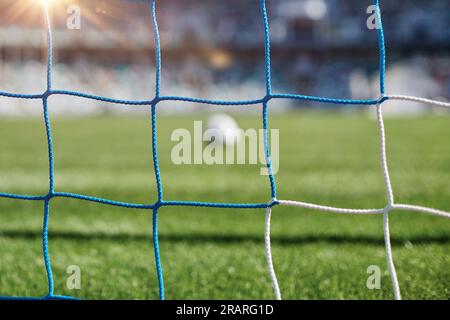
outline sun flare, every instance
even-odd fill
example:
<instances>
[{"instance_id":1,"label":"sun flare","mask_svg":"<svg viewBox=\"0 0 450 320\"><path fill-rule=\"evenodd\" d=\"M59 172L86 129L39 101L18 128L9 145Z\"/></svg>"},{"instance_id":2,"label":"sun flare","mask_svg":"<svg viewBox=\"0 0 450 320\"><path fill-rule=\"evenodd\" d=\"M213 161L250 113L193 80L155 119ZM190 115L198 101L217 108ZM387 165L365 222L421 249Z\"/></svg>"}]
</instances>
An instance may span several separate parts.
<instances>
[{"instance_id":1,"label":"sun flare","mask_svg":"<svg viewBox=\"0 0 450 320\"><path fill-rule=\"evenodd\" d=\"M77 0L0 0L0 11L5 14L3 23L12 25L15 24L30 24L35 25L41 23L44 10L48 10L55 25L64 25L64 22L67 17L67 7L74 5L80 7L83 17L89 24L97 27L98 28L107 28L107 24L106 22L108 15L102 14L98 14L98 6L94 6L89 1ZM110 7L107 13L118 14L118 10L113 10L114 8Z\"/></svg>"}]
</instances>

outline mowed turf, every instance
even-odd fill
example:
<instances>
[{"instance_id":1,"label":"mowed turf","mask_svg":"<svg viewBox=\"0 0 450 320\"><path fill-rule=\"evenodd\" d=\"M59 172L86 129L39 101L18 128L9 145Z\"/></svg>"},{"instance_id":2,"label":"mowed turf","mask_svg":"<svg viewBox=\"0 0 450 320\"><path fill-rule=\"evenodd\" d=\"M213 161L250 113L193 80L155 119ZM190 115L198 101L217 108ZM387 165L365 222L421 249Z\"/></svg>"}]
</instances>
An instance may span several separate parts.
<instances>
[{"instance_id":1,"label":"mowed turf","mask_svg":"<svg viewBox=\"0 0 450 320\"><path fill-rule=\"evenodd\" d=\"M345 216L289 207L275 207L273 211L272 234L274 262L283 296L288 299L392 299L390 281L385 260L381 216ZM151 233L151 211L121 208L69 199L58 198L51 201L49 246L55 281L55 293L91 299L157 299L158 293ZM264 254L264 209L227 209L164 207L159 210L160 245L167 299L272 299L273 295ZM325 115L294 113L271 116L270 127L280 130L280 165L276 177L278 198L351 208L382 208L385 204L385 191L379 161L378 133L375 119L362 115L345 116L332 112ZM55 189L127 202L152 203L157 199L151 149L151 124L148 114L130 118L126 113L117 117L79 118L52 118L55 150ZM450 211L450 117L424 117L419 119L386 119L389 161L396 202L429 206ZM205 114L178 117L158 117L160 163L165 200L186 200L220 202L266 203L271 199L268 177L259 175L262 165L175 165L169 160L174 143L169 138L175 128L193 129L193 120L207 119ZM443 218L408 212L392 212L391 217L393 252L403 297L407 299L448 299L450 295L450 221ZM43 203L0 198L0 295L44 296L47 288L41 243ZM37 195L46 194L48 186L48 164L44 125L41 119L0 119L0 192ZM380 291L366 288L367 267L378 265L382 271ZM261 128L261 114L234 114L242 128ZM81 290L71 290L67 287L68 269L72 264L81 268Z\"/></svg>"}]
</instances>

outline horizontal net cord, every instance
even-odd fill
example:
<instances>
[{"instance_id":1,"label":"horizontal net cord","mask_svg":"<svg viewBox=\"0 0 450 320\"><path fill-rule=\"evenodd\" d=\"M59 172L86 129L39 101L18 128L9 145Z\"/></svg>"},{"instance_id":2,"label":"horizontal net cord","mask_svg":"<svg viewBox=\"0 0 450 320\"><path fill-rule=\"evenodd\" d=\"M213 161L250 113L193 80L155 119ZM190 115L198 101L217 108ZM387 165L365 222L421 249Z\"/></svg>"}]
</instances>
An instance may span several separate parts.
<instances>
[{"instance_id":1,"label":"horizontal net cord","mask_svg":"<svg viewBox=\"0 0 450 320\"><path fill-rule=\"evenodd\" d=\"M3 97L19 99L31 99L29 100L36 99L42 99L43 95L44 94L30 94L12 93L0 91L0 96Z\"/></svg>"},{"instance_id":2,"label":"horizontal net cord","mask_svg":"<svg viewBox=\"0 0 450 320\"><path fill-rule=\"evenodd\" d=\"M319 205L305 202L286 200L278 200L278 204L281 206L290 206L327 212L344 214L361 215L367 215L382 214L385 209L354 209L340 208L328 206Z\"/></svg>"},{"instance_id":3,"label":"horizontal net cord","mask_svg":"<svg viewBox=\"0 0 450 320\"><path fill-rule=\"evenodd\" d=\"M416 211L414 212L429 214L442 217L449 218L450 218L450 212L445 211L421 206L405 204L392 204L392 209L407 211Z\"/></svg>"},{"instance_id":4,"label":"horizontal net cord","mask_svg":"<svg viewBox=\"0 0 450 320\"><path fill-rule=\"evenodd\" d=\"M242 106L259 104L273 100L299 100L332 104L355 105L375 105L382 101L387 100L387 97L382 97L378 99L369 99L365 100L334 98L330 98L297 94L288 94L278 93L267 95L259 99L241 100L219 100L180 96L157 96L150 100L132 100L111 98L99 95L67 90L51 90L40 94L30 94L12 93L0 91L0 96L21 99L34 99L39 100L45 97L48 97L56 95L67 96L71 96L110 103L114 104L133 105L152 105L159 102L166 101L174 101L204 104L221 106L226 105Z\"/></svg>"},{"instance_id":5,"label":"horizontal net cord","mask_svg":"<svg viewBox=\"0 0 450 320\"><path fill-rule=\"evenodd\" d=\"M14 199L19 200L38 201L42 201L46 199L47 196L40 196L28 195L24 195L8 193L0 193L0 198Z\"/></svg>"},{"instance_id":6,"label":"horizontal net cord","mask_svg":"<svg viewBox=\"0 0 450 320\"><path fill-rule=\"evenodd\" d=\"M330 98L297 94L290 94L274 93L258 99L244 100L216 100L212 99L177 96L163 96L155 97L151 100L132 100L111 98L99 95L67 90L52 90L39 94L25 94L0 91L0 96L8 98L40 100L45 97L56 96L70 96L109 103L114 104L144 106L150 106L160 102L167 101L195 103L210 105L225 106L241 106L256 105L273 100L298 100L315 102L328 104L349 105L374 106L389 100L394 100L416 102L438 107L450 108L450 102L405 95L397 95L395 94L383 96L377 99L354 99Z\"/></svg>"},{"instance_id":7,"label":"horizontal net cord","mask_svg":"<svg viewBox=\"0 0 450 320\"><path fill-rule=\"evenodd\" d=\"M100 204L135 209L149 209L172 206L175 207L205 207L214 208L259 209L266 208L275 205L274 203L237 203L213 202L191 201L179 200L167 201L165 200L147 204L120 201L97 197L73 193L63 192L55 192L44 196L25 195L4 193L0 193L0 198L5 198L18 200L39 201L43 201L54 198L70 198L83 201L98 203Z\"/></svg>"},{"instance_id":8,"label":"horizontal net cord","mask_svg":"<svg viewBox=\"0 0 450 320\"><path fill-rule=\"evenodd\" d=\"M12 301L23 300L35 301L50 300L80 300L80 299L75 297L62 295L46 295L48 296L40 297L29 297L23 296L25 297L14 296L10 297L6 296L0 296L0 300L4 300L8 301L8 300Z\"/></svg>"},{"instance_id":9,"label":"horizontal net cord","mask_svg":"<svg viewBox=\"0 0 450 320\"><path fill-rule=\"evenodd\" d=\"M396 100L405 101L416 102L430 105L439 107L450 108L450 102L439 101L435 100L405 95L389 95L387 96L388 100Z\"/></svg>"},{"instance_id":10,"label":"horizontal net cord","mask_svg":"<svg viewBox=\"0 0 450 320\"><path fill-rule=\"evenodd\" d=\"M432 208L414 205L402 204L393 204L385 208L379 209L353 209L341 208L326 206L303 202L286 200L276 200L280 206L290 206L297 207L325 212L342 214L355 215L379 215L383 214L387 210L391 211L396 210L414 212L432 215L441 217L450 218L450 212L445 211Z\"/></svg>"},{"instance_id":11,"label":"horizontal net cord","mask_svg":"<svg viewBox=\"0 0 450 320\"><path fill-rule=\"evenodd\" d=\"M157 206L162 207L169 206L190 207L229 208L255 209L270 208L277 205L284 206L298 207L308 209L332 213L356 215L378 215L382 214L386 208L374 209L359 209L341 208L305 202L288 200L274 200L268 203L232 203L210 202L188 201L179 200L155 202L150 204L145 204L120 201L97 197L73 193L63 192L56 192L52 195L47 195L41 196L0 193L0 198L4 198L20 200L39 201L43 201L49 198L70 198L78 200L92 202L106 205L122 207L134 209L152 209ZM390 209L422 213L443 217L450 218L450 212L423 206L403 204L392 204Z\"/></svg>"},{"instance_id":12,"label":"horizontal net cord","mask_svg":"<svg viewBox=\"0 0 450 320\"><path fill-rule=\"evenodd\" d=\"M56 192L50 197L55 198L69 198L102 204L120 207L139 209L153 209L154 205L155 204L151 204L147 205L145 204L131 203L101 198L89 196L78 194L63 192Z\"/></svg>"}]
</instances>

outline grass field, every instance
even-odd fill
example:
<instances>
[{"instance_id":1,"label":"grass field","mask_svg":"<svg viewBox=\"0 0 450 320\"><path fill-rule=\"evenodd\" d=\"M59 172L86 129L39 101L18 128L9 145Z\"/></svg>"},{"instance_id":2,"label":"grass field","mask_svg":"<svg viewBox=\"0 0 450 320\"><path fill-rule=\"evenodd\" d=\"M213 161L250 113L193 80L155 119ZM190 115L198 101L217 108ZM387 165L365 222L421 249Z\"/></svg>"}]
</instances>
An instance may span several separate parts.
<instances>
[{"instance_id":1,"label":"grass field","mask_svg":"<svg viewBox=\"0 0 450 320\"><path fill-rule=\"evenodd\" d=\"M391 285L385 260L381 216L351 217L277 206L273 211L273 252L275 265L284 299L391 299ZM151 211L127 209L67 199L55 199L51 201L50 250L57 293L92 299L157 299L157 285L151 237ZM165 207L160 210L160 243L167 299L273 299L273 294L264 256L264 209L249 210ZM358 115L344 116L334 113L324 116L300 113L271 116L271 127L280 129L280 170L276 177L279 199L297 200L341 207L362 208L384 207L386 201L378 152L378 132L374 119ZM156 195L150 143L151 128L148 116L132 117L125 114L117 117L53 119L56 191L72 192L130 202L149 203L156 201ZM388 152L396 201L450 210L450 117L427 117L420 119L387 119ZM442 218L406 212L393 212L391 218L393 251L403 296L407 299L448 299L450 295L450 222ZM168 118L160 117L158 121L160 158L165 200L192 200L226 202L266 202L270 200L269 179L259 175L260 165L206 166L174 166L170 160L171 143L170 134L174 128L192 128L193 116ZM41 245L42 203L0 199L0 295L42 296L46 294L46 281ZM45 194L48 187L47 175L48 169L44 126L40 119L0 119L0 192L27 194ZM377 264L383 272L380 291L366 289L367 268ZM66 268L71 265L80 265L82 276L81 290L68 290ZM239 122L242 127L261 127L260 114L240 116Z\"/></svg>"}]
</instances>

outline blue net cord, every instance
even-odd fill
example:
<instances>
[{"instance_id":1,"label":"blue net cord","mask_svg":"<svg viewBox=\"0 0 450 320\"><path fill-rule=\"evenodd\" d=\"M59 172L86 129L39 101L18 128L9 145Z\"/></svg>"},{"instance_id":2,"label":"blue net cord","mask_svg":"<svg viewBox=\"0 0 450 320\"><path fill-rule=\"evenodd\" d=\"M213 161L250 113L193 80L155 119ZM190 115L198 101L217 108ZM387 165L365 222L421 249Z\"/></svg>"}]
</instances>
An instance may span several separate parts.
<instances>
[{"instance_id":1,"label":"blue net cord","mask_svg":"<svg viewBox=\"0 0 450 320\"><path fill-rule=\"evenodd\" d=\"M47 3L45 7L45 17L47 33L47 90L41 94L21 94L4 92L0 91L0 96L11 98L41 100L43 104L43 113L47 137L49 166L49 193L43 196L0 193L0 197L5 198L28 201L43 201L44 208L42 240L45 268L47 273L48 291L43 298L23 297L2 297L2 299L53 299L66 300L75 298L68 296L55 295L50 255L48 245L48 233L50 213L50 203L53 198L67 198L132 209L141 209L152 210L153 216L153 244L159 291L159 297L162 301L165 297L163 272L160 253L158 234L158 210L162 207L171 206L248 209L259 209L268 208L278 205L276 189L276 182L273 173L270 155L269 133L269 101L276 99L300 100L330 104L368 106L378 105L389 99L385 94L386 52L379 0L374 0L377 14L378 28L379 61L380 77L380 98L363 100L343 99L294 94L272 93L271 80L270 31L266 0L260 0L260 6L264 31L265 63L265 77L266 95L260 99L232 101L207 99L178 96L161 96L161 49L156 10L156 0L149 0L155 46L156 81L154 98L150 100L128 100L114 99L97 95L65 90L52 90L52 78L53 48L51 23ZM165 201L163 197L163 187L158 157L157 132L157 104L163 101L179 101L218 106L262 106L262 117L265 134L265 151L271 194L271 200L267 203L228 203L185 201ZM71 193L55 191L54 168L54 159L51 124L48 109L48 98L54 95L63 95L72 96L114 104L132 106L149 106L151 113L152 135L152 153L158 198L157 202L152 204L141 204L124 202Z\"/></svg>"}]
</instances>

